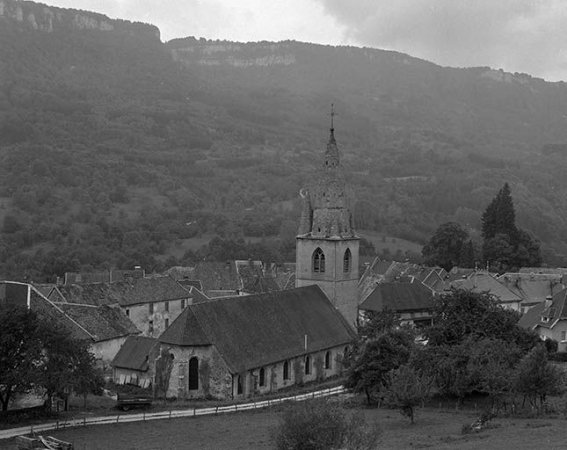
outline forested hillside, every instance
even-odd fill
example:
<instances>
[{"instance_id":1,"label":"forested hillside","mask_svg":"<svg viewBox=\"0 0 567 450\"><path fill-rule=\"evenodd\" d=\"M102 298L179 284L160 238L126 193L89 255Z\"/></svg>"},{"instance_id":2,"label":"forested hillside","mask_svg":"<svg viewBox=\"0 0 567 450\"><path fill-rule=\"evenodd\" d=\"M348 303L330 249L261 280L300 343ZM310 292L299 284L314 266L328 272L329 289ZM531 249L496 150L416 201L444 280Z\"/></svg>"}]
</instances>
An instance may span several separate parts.
<instances>
[{"instance_id":1,"label":"forested hillside","mask_svg":"<svg viewBox=\"0 0 567 450\"><path fill-rule=\"evenodd\" d=\"M442 222L456 221L466 228L472 238L479 238L481 214L505 181L510 184L519 226L541 239L545 263L567 266L567 180L563 175L567 154L567 85L484 68L448 69L400 53L348 47L331 47L294 42L242 44L186 38L162 44L155 26L111 20L98 14L55 8L33 3L0 0L0 274L1 278L47 280L70 270L142 265L149 271L207 256L221 258L223 253L197 254L179 252L183 240L211 232L225 239L263 238L259 250L271 249L266 259L291 260L299 212L298 190L307 184L320 161L328 136L330 105L334 102L336 135L347 177L356 194L355 220L358 229L374 230L424 244Z\"/></svg>"}]
</instances>

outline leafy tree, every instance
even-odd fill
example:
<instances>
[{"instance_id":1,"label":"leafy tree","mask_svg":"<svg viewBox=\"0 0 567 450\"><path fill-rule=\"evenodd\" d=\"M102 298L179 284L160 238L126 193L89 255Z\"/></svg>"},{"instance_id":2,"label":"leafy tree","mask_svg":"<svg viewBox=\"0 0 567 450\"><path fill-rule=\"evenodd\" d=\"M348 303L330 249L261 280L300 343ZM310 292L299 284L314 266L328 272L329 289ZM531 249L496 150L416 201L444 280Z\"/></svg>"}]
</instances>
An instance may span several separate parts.
<instances>
[{"instance_id":1,"label":"leafy tree","mask_svg":"<svg viewBox=\"0 0 567 450\"><path fill-rule=\"evenodd\" d=\"M14 395L28 391L33 385L35 381L36 365L42 355L42 338L39 320L35 313L26 308L2 303L0 307L0 320L2 324L0 328L0 400L2 407L2 411L6 411L10 401Z\"/></svg>"},{"instance_id":2,"label":"leafy tree","mask_svg":"<svg viewBox=\"0 0 567 450\"><path fill-rule=\"evenodd\" d=\"M347 371L347 379L345 386L352 389L356 392L365 393L368 403L378 396L385 385L387 372L409 361L413 344L413 335L404 330L390 330L370 340L359 342L352 350L346 359L345 364Z\"/></svg>"},{"instance_id":3,"label":"leafy tree","mask_svg":"<svg viewBox=\"0 0 567 450\"><path fill-rule=\"evenodd\" d=\"M66 399L72 390L85 396L87 388L92 392L100 394L103 382L99 372L94 365L94 357L90 351L88 342L74 338L67 328L56 323L41 320L43 357L38 363L37 377L37 385L44 389L47 397L47 401L50 405L53 397L58 396Z\"/></svg>"},{"instance_id":4,"label":"leafy tree","mask_svg":"<svg viewBox=\"0 0 567 450\"><path fill-rule=\"evenodd\" d=\"M435 233L423 248L422 253L424 264L432 266L440 266L449 271L453 267L459 264L462 258L462 253L465 249L466 243L468 239L468 234L457 222L448 222L439 226Z\"/></svg>"},{"instance_id":5,"label":"leafy tree","mask_svg":"<svg viewBox=\"0 0 567 450\"><path fill-rule=\"evenodd\" d=\"M359 337L364 341L377 338L380 335L394 329L399 328L401 322L399 315L394 312L389 310L379 311L369 311L364 311L364 320L361 320L357 329Z\"/></svg>"},{"instance_id":6,"label":"leafy tree","mask_svg":"<svg viewBox=\"0 0 567 450\"><path fill-rule=\"evenodd\" d=\"M516 342L526 352L539 342L537 334L518 326L519 313L502 307L494 296L488 292L478 293L466 290L454 289L448 293L439 297L437 306L434 314L432 326L424 330L424 335L429 341L429 345L455 345L463 342L465 338L472 336L477 339L491 338L501 340L505 342Z\"/></svg>"},{"instance_id":7,"label":"leafy tree","mask_svg":"<svg viewBox=\"0 0 567 450\"><path fill-rule=\"evenodd\" d=\"M506 183L487 207L482 217L483 258L499 271L504 271L525 266L539 266L542 260L539 241L523 230L516 227L515 220L515 211L509 185Z\"/></svg>"},{"instance_id":8,"label":"leafy tree","mask_svg":"<svg viewBox=\"0 0 567 450\"><path fill-rule=\"evenodd\" d=\"M272 432L271 438L277 450L370 450L376 448L380 432L376 424L368 426L363 415L359 414L352 414L348 417L338 404L324 401L298 402L285 411L280 423Z\"/></svg>"},{"instance_id":9,"label":"leafy tree","mask_svg":"<svg viewBox=\"0 0 567 450\"><path fill-rule=\"evenodd\" d=\"M91 365L94 359L88 348L88 342L75 339L67 329L51 321L43 319L26 308L5 304L0 306L0 319L3 325L0 329L0 399L3 411L7 409L10 399L14 394L27 392L32 388L43 390L47 396L47 401L50 405L53 395L65 397L72 391L84 393L83 389L88 385L94 388L102 382L99 372Z\"/></svg>"},{"instance_id":10,"label":"leafy tree","mask_svg":"<svg viewBox=\"0 0 567 450\"><path fill-rule=\"evenodd\" d=\"M409 418L412 424L414 423L415 409L430 397L431 380L428 377L420 373L413 367L409 364L405 364L396 369L392 370L387 374L386 381L386 386L384 390L384 398L385 404L391 407L399 408L402 415Z\"/></svg>"},{"instance_id":11,"label":"leafy tree","mask_svg":"<svg viewBox=\"0 0 567 450\"><path fill-rule=\"evenodd\" d=\"M539 345L534 348L522 359L517 368L514 385L515 391L524 395L524 400L528 399L531 405L536 407L539 399L539 407L543 406L548 395L557 395L562 393L565 387L565 375L563 371L549 362L546 349L544 345Z\"/></svg>"}]
</instances>

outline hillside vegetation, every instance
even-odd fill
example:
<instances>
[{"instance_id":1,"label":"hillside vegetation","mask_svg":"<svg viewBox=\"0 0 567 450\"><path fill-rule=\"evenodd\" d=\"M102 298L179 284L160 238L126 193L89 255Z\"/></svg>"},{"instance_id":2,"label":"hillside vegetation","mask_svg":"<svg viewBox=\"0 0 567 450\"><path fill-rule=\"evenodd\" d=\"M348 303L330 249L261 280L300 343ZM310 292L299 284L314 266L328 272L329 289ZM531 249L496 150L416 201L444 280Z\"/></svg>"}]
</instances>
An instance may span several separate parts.
<instances>
[{"instance_id":1,"label":"hillside vegetation","mask_svg":"<svg viewBox=\"0 0 567 450\"><path fill-rule=\"evenodd\" d=\"M108 19L98 14L55 8L33 3L4 0L0 27L0 275L13 279L51 280L65 271L141 265L150 271L208 255L174 251L184 240L210 233L226 239L257 238L276 260L292 259L299 209L298 190L309 183L321 159L328 136L330 105L335 104L335 127L345 173L356 194L355 221L358 228L424 245L440 223L456 221L466 228L473 240L480 237L480 216L505 180L510 184L519 226L541 239L546 264L567 265L567 180L563 175L567 154L567 86L519 74L510 74L488 68L449 69L399 53L363 48L324 46L294 42L243 44L187 38L161 43L156 27Z\"/></svg>"}]
</instances>

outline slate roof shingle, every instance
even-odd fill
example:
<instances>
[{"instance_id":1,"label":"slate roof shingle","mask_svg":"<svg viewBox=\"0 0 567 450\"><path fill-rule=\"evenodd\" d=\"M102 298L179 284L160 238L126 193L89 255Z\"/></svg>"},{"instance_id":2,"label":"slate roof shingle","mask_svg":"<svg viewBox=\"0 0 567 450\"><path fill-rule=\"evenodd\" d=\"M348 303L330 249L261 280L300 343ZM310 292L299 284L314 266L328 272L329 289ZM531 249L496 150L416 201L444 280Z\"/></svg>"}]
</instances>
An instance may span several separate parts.
<instances>
[{"instance_id":1,"label":"slate roof shingle","mask_svg":"<svg viewBox=\"0 0 567 450\"><path fill-rule=\"evenodd\" d=\"M347 344L354 338L354 332L318 286L314 285L289 290L246 296L219 299L188 306L182 313L159 338L161 342L172 345L185 346L214 345L232 373L236 373L278 362L305 354ZM304 347L306 334L308 343L306 352Z\"/></svg>"}]
</instances>

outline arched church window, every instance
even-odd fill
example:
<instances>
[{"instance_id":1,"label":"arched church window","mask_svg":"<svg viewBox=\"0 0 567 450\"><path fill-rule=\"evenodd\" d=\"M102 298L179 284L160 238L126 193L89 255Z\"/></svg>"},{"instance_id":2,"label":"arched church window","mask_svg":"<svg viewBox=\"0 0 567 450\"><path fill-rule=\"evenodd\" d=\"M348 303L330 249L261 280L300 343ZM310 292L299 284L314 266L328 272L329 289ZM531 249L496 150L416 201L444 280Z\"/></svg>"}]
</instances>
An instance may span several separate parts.
<instances>
[{"instance_id":1,"label":"arched church window","mask_svg":"<svg viewBox=\"0 0 567 450\"><path fill-rule=\"evenodd\" d=\"M347 249L344 254L343 261L343 271L346 273L350 272L351 268L351 261L352 257L350 249Z\"/></svg>"},{"instance_id":2,"label":"arched church window","mask_svg":"<svg viewBox=\"0 0 567 450\"><path fill-rule=\"evenodd\" d=\"M265 370L264 368L261 368L259 372L259 385L261 386L265 386L266 383Z\"/></svg>"},{"instance_id":3,"label":"arched church window","mask_svg":"<svg viewBox=\"0 0 567 450\"><path fill-rule=\"evenodd\" d=\"M311 358L310 356L306 356L304 361L305 363L305 374L307 375L311 374Z\"/></svg>"},{"instance_id":4,"label":"arched church window","mask_svg":"<svg viewBox=\"0 0 567 450\"><path fill-rule=\"evenodd\" d=\"M192 357L189 361L189 379L188 383L189 387L189 390L199 390L199 363L197 357Z\"/></svg>"},{"instance_id":5,"label":"arched church window","mask_svg":"<svg viewBox=\"0 0 567 450\"><path fill-rule=\"evenodd\" d=\"M325 256L323 252L320 248L317 248L314 253L313 256L313 272L318 273L324 273L325 271Z\"/></svg>"},{"instance_id":6,"label":"arched church window","mask_svg":"<svg viewBox=\"0 0 567 450\"><path fill-rule=\"evenodd\" d=\"M289 372L289 365L288 361L285 361L283 367L283 378L284 380L288 380L290 379Z\"/></svg>"},{"instance_id":7,"label":"arched church window","mask_svg":"<svg viewBox=\"0 0 567 450\"><path fill-rule=\"evenodd\" d=\"M324 365L325 369L330 369L331 367L331 352L329 351L327 351L325 355L325 363Z\"/></svg>"}]
</instances>

